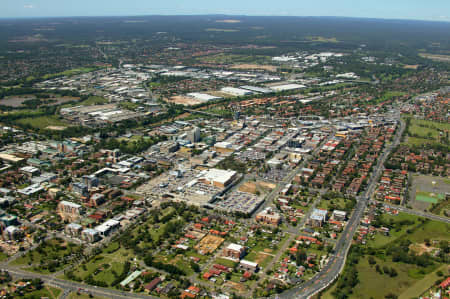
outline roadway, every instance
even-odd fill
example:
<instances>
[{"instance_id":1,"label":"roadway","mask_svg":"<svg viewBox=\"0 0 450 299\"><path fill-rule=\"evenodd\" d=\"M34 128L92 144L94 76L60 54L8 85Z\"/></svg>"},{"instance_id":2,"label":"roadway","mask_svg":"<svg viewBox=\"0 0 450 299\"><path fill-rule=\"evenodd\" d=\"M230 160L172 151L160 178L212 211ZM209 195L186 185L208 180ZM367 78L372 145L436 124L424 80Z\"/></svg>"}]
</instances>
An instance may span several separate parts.
<instances>
[{"instance_id":1,"label":"roadway","mask_svg":"<svg viewBox=\"0 0 450 299\"><path fill-rule=\"evenodd\" d=\"M76 292L81 289L85 292L102 297L115 299L134 298L140 299L141 298L146 298L144 299L152 298L156 299L157 297L126 292L94 286L87 285L82 283L74 282L52 277L48 275L41 274L24 271L14 267L7 265L2 265L2 270L8 271L11 275L22 278L34 279L37 278L41 279L45 284L56 287L60 288L66 292L70 291L72 292Z\"/></svg>"},{"instance_id":2,"label":"roadway","mask_svg":"<svg viewBox=\"0 0 450 299\"><path fill-rule=\"evenodd\" d=\"M374 202L382 204L386 207L387 207L398 210L405 213L411 214L425 218L435 221L443 222L449 224L450 224L450 218L440 216L433 214L415 210L400 206L396 205L389 204L385 202L377 201Z\"/></svg>"},{"instance_id":3,"label":"roadway","mask_svg":"<svg viewBox=\"0 0 450 299\"><path fill-rule=\"evenodd\" d=\"M361 217L362 217L376 186L378 179L382 175L383 166L389 154L399 143L403 132L405 128L405 124L401 121L399 130L398 130L393 143L387 146L383 152L374 170L368 183L368 186L362 196L359 197L355 209L334 249L335 254L331 256L325 267L311 279L300 285L284 292L276 296L278 298L309 298L313 296L329 286L335 281L345 266L346 258L353 241L353 237L359 225ZM400 119L400 115L398 112L398 119Z\"/></svg>"}]
</instances>

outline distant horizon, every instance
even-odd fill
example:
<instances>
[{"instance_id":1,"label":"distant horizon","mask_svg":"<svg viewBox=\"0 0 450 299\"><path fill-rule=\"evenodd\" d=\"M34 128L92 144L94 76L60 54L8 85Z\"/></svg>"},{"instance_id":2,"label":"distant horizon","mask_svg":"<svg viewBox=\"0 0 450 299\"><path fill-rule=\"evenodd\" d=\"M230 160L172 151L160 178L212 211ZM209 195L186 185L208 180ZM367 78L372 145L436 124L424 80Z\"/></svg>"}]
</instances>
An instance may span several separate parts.
<instances>
[{"instance_id":1,"label":"distant horizon","mask_svg":"<svg viewBox=\"0 0 450 299\"><path fill-rule=\"evenodd\" d=\"M271 0L249 0L245 1L235 0L228 0L225 4L207 0L192 0L188 2L180 0L151 1L145 0L131 0L127 1L115 0L82 0L72 1L50 0L16 0L0 2L0 19L46 18L87 17L126 17L149 16L196 16L211 15L271 17L331 17L406 20L450 22L450 0L435 0L426 2L422 0L379 0L375 2L348 0L342 0L338 2L334 0L309 1L295 0L279 0L275 2Z\"/></svg>"},{"instance_id":2,"label":"distant horizon","mask_svg":"<svg viewBox=\"0 0 450 299\"><path fill-rule=\"evenodd\" d=\"M47 19L59 19L82 18L134 18L157 17L208 17L206 16L215 17L233 17L237 18L242 17L248 17L287 18L328 18L347 19L370 20L400 21L413 21L422 22L445 23L450 23L450 19L422 19L400 18L367 17L349 16L344 16L322 15L324 16L314 15L263 15L241 14L231 14L211 13L206 14L157 14L113 15L78 15L56 16L29 16L7 17L0 17L0 20L14 20Z\"/></svg>"}]
</instances>

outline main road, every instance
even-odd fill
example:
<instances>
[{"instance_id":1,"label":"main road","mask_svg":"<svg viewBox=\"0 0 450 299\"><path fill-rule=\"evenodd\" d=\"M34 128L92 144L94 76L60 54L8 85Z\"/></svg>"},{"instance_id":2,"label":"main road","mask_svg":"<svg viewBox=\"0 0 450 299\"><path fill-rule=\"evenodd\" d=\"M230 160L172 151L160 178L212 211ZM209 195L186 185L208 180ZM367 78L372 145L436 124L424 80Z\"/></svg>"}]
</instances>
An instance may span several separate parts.
<instances>
[{"instance_id":1,"label":"main road","mask_svg":"<svg viewBox=\"0 0 450 299\"><path fill-rule=\"evenodd\" d=\"M363 195L359 197L354 211L334 249L335 254L331 256L326 266L310 280L298 286L284 292L276 296L279 298L309 298L326 288L335 281L343 269L345 265L347 255L352 243L354 235L358 227L365 210L376 187L376 183L382 172L384 163L390 153L399 143L405 127L404 121L400 121L400 115L398 112L398 119L400 122L400 128L397 133L393 142L385 148L372 174L367 187Z\"/></svg>"},{"instance_id":2,"label":"main road","mask_svg":"<svg viewBox=\"0 0 450 299\"><path fill-rule=\"evenodd\" d=\"M20 269L7 265L1 264L2 270L6 270L13 276L24 278L33 279L38 278L42 280L45 284L63 289L65 292L69 290L69 291L76 292L79 290L98 296L107 298L118 299L131 298L142 299L146 299L151 298L156 299L157 297L145 295L136 294L129 292L124 292L116 290L100 287L92 286L82 283L74 282L52 277L48 275L24 271Z\"/></svg>"},{"instance_id":3,"label":"main road","mask_svg":"<svg viewBox=\"0 0 450 299\"><path fill-rule=\"evenodd\" d=\"M411 214L425 218L427 218L434 221L444 222L445 223L450 224L450 218L445 217L436 215L434 214L424 212L411 209L401 206L389 204L385 202L376 201L374 202L382 204L386 207L399 210L400 211L406 213Z\"/></svg>"}]
</instances>

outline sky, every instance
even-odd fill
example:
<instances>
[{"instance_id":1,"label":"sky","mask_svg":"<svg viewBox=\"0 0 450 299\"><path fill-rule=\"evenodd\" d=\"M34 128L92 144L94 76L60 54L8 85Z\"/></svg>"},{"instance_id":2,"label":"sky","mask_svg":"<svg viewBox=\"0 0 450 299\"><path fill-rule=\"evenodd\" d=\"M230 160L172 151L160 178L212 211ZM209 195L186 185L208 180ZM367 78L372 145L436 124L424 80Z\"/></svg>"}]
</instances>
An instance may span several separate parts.
<instances>
[{"instance_id":1,"label":"sky","mask_svg":"<svg viewBox=\"0 0 450 299\"><path fill-rule=\"evenodd\" d=\"M125 16L148 15L191 15L216 14L239 15L254 15L265 16L269 15L284 16L334 16L393 19L409 19L443 21L450 22L450 0L444 0L312 0L228 0L224 1L212 0L0 0L0 18L47 17L88 16Z\"/></svg>"}]
</instances>

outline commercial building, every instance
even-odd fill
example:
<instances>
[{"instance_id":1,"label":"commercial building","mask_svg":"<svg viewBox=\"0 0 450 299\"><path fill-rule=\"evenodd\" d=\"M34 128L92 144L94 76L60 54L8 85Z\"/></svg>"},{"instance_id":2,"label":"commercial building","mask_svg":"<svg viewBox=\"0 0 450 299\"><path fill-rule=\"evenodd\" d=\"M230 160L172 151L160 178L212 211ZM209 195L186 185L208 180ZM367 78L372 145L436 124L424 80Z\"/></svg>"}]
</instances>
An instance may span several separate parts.
<instances>
[{"instance_id":1,"label":"commercial building","mask_svg":"<svg viewBox=\"0 0 450 299\"><path fill-rule=\"evenodd\" d=\"M345 211L335 210L334 210L332 214L333 221L334 220L341 221L345 221L347 216L347 213Z\"/></svg>"},{"instance_id":2,"label":"commercial building","mask_svg":"<svg viewBox=\"0 0 450 299\"><path fill-rule=\"evenodd\" d=\"M189 131L187 135L187 139L192 143L195 143L200 141L201 139L201 133L199 128L197 127L196 127Z\"/></svg>"},{"instance_id":3,"label":"commercial building","mask_svg":"<svg viewBox=\"0 0 450 299\"><path fill-rule=\"evenodd\" d=\"M87 241L85 242L93 243L101 239L100 233L97 230L88 228L82 231L81 236L82 240Z\"/></svg>"},{"instance_id":4,"label":"commercial building","mask_svg":"<svg viewBox=\"0 0 450 299\"><path fill-rule=\"evenodd\" d=\"M19 171L25 174L30 177L36 176L40 174L40 170L38 168L31 166L27 166L20 168Z\"/></svg>"},{"instance_id":5,"label":"commercial building","mask_svg":"<svg viewBox=\"0 0 450 299\"><path fill-rule=\"evenodd\" d=\"M253 92L252 91L239 88L229 87L225 87L221 89L221 92L235 96L245 96L253 94Z\"/></svg>"},{"instance_id":6,"label":"commercial building","mask_svg":"<svg viewBox=\"0 0 450 299\"><path fill-rule=\"evenodd\" d=\"M257 272L259 268L259 267L258 263L253 262L246 260L241 260L239 264L239 267L242 269L249 271Z\"/></svg>"},{"instance_id":7,"label":"commercial building","mask_svg":"<svg viewBox=\"0 0 450 299\"><path fill-rule=\"evenodd\" d=\"M72 190L73 192L78 194L82 196L87 196L88 192L88 188L85 184L81 183L73 183L72 186Z\"/></svg>"},{"instance_id":8,"label":"commercial building","mask_svg":"<svg viewBox=\"0 0 450 299\"><path fill-rule=\"evenodd\" d=\"M321 227L326 220L327 214L327 210L319 209L314 209L313 213L312 213L308 222L311 226L316 227Z\"/></svg>"},{"instance_id":9,"label":"commercial building","mask_svg":"<svg viewBox=\"0 0 450 299\"><path fill-rule=\"evenodd\" d=\"M222 255L225 257L230 258L236 260L240 260L245 254L245 247L242 246L238 244L230 243L227 247L223 249L223 251Z\"/></svg>"},{"instance_id":10,"label":"commercial building","mask_svg":"<svg viewBox=\"0 0 450 299\"><path fill-rule=\"evenodd\" d=\"M45 189L38 184L34 184L20 190L16 191L20 194L28 196L36 194L44 190Z\"/></svg>"},{"instance_id":11,"label":"commercial building","mask_svg":"<svg viewBox=\"0 0 450 299\"><path fill-rule=\"evenodd\" d=\"M94 228L96 229L95 230L99 232L101 236L105 237L120 227L120 222L116 220L112 219L111 219Z\"/></svg>"},{"instance_id":12,"label":"commercial building","mask_svg":"<svg viewBox=\"0 0 450 299\"><path fill-rule=\"evenodd\" d=\"M224 170L218 169L212 168L214 169L210 169L202 171L198 180L199 181L205 184L212 185L219 188L223 188L229 185L237 177L237 173L236 171L228 170Z\"/></svg>"},{"instance_id":13,"label":"commercial building","mask_svg":"<svg viewBox=\"0 0 450 299\"><path fill-rule=\"evenodd\" d=\"M286 84L284 85L272 86L271 89L277 92L287 91L299 89L307 87L305 85L295 84Z\"/></svg>"},{"instance_id":14,"label":"commercial building","mask_svg":"<svg viewBox=\"0 0 450 299\"><path fill-rule=\"evenodd\" d=\"M240 86L241 89L243 89L258 93L266 94L268 93L272 93L273 91L271 89L265 88L255 86L251 86L245 85L247 86Z\"/></svg>"},{"instance_id":15,"label":"commercial building","mask_svg":"<svg viewBox=\"0 0 450 299\"><path fill-rule=\"evenodd\" d=\"M255 216L256 221L266 224L276 226L281 223L281 218L280 214L276 213L271 207L268 207L266 208Z\"/></svg>"},{"instance_id":16,"label":"commercial building","mask_svg":"<svg viewBox=\"0 0 450 299\"><path fill-rule=\"evenodd\" d=\"M17 227L12 225L7 227L6 227L3 232L3 236L4 240L20 240L23 235L23 231Z\"/></svg>"},{"instance_id":17,"label":"commercial building","mask_svg":"<svg viewBox=\"0 0 450 299\"><path fill-rule=\"evenodd\" d=\"M78 219L84 212L84 210L82 206L78 204L72 202L66 201L60 201L57 207L57 212L63 220L74 221Z\"/></svg>"},{"instance_id":18,"label":"commercial building","mask_svg":"<svg viewBox=\"0 0 450 299\"><path fill-rule=\"evenodd\" d=\"M83 179L83 183L87 188L89 190L93 188L93 187L97 187L99 183L99 182L98 178L94 175L85 175L87 176L83 176L82 181Z\"/></svg>"},{"instance_id":19,"label":"commercial building","mask_svg":"<svg viewBox=\"0 0 450 299\"><path fill-rule=\"evenodd\" d=\"M65 228L65 233L70 236L74 237L78 237L80 236L83 229L83 228L80 224L74 223L69 223Z\"/></svg>"},{"instance_id":20,"label":"commercial building","mask_svg":"<svg viewBox=\"0 0 450 299\"><path fill-rule=\"evenodd\" d=\"M195 93L188 93L187 96L199 101L204 102L205 102L222 99L221 97L214 96L207 94L203 93L199 93L193 92Z\"/></svg>"}]
</instances>

